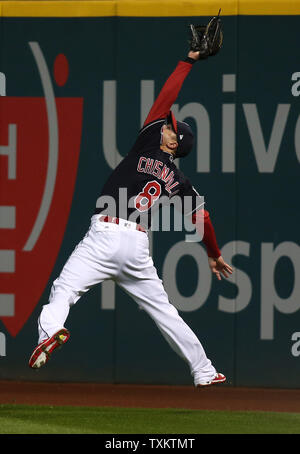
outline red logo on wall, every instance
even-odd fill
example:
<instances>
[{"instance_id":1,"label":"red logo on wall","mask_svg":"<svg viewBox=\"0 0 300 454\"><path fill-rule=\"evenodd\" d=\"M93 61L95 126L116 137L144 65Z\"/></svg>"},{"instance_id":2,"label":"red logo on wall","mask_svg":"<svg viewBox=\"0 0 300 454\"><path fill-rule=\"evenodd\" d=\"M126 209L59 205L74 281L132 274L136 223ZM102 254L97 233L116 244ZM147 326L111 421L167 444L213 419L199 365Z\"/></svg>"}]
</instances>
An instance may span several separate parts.
<instances>
[{"instance_id":1,"label":"red logo on wall","mask_svg":"<svg viewBox=\"0 0 300 454\"><path fill-rule=\"evenodd\" d=\"M63 238L70 210L75 184L80 150L83 106L83 98L55 98L52 82L45 60L38 43L34 42L29 44L39 71L45 96L41 98L25 97L0 97L0 276L0 317L10 334L14 337L22 329L39 300L46 286L56 260ZM65 55L59 54L53 65L54 80L57 85L62 86L66 83L69 75L69 66Z\"/></svg>"}]
</instances>

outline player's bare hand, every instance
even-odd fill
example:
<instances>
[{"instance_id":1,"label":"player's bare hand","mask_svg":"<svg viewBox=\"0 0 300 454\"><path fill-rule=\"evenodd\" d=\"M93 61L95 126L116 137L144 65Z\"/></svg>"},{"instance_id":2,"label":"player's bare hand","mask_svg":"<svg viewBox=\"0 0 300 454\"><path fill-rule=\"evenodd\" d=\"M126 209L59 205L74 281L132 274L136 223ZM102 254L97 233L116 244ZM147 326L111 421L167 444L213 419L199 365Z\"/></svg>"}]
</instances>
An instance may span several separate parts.
<instances>
[{"instance_id":1,"label":"player's bare hand","mask_svg":"<svg viewBox=\"0 0 300 454\"><path fill-rule=\"evenodd\" d=\"M213 274L215 274L218 280L221 280L222 275L227 278L234 272L233 268L225 262L221 255L218 259L213 259L215 258L208 257L209 266Z\"/></svg>"},{"instance_id":2,"label":"player's bare hand","mask_svg":"<svg viewBox=\"0 0 300 454\"><path fill-rule=\"evenodd\" d=\"M199 51L193 52L195 51L189 51L188 56L190 58L195 59L193 60L198 60L200 55L200 52Z\"/></svg>"}]
</instances>

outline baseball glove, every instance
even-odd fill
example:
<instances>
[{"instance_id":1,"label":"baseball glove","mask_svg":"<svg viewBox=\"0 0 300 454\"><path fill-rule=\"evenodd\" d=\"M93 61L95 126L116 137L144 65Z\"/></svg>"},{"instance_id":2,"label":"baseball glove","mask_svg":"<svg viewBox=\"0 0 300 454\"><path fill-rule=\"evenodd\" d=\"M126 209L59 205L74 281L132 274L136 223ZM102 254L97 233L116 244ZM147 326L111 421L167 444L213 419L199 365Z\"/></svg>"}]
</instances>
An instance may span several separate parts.
<instances>
[{"instance_id":1,"label":"baseball glove","mask_svg":"<svg viewBox=\"0 0 300 454\"><path fill-rule=\"evenodd\" d=\"M204 59L210 56L212 56L218 53L222 46L223 40L223 34L221 21L220 16L220 8L218 15L213 17L206 26L200 25L190 25L191 34L191 38L189 42L190 50L195 52L199 50L200 54L199 59Z\"/></svg>"}]
</instances>

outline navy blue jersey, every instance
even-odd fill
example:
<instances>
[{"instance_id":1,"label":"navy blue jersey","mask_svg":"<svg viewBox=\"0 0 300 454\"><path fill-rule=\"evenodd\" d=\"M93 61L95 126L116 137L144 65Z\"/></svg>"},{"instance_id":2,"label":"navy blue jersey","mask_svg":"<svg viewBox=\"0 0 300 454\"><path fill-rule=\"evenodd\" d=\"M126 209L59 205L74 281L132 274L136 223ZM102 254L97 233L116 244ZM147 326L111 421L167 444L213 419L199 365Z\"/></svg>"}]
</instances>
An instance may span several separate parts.
<instances>
[{"instance_id":1,"label":"navy blue jersey","mask_svg":"<svg viewBox=\"0 0 300 454\"><path fill-rule=\"evenodd\" d=\"M195 61L189 57L184 61L179 61L175 69L168 78L155 101L131 150L116 168L106 182L98 199L95 213L101 213L105 215L135 222L146 228L150 228L152 219L157 207L171 203L186 216L190 216L197 229L198 218L204 220L204 232L203 241L210 257L217 257L221 255L217 242L213 226L208 213L204 208L203 199L199 195L190 182L175 164L172 154L161 149L161 142L162 126L169 120L172 106L177 98L179 92ZM180 131L178 139L182 139Z\"/></svg>"},{"instance_id":2,"label":"navy blue jersey","mask_svg":"<svg viewBox=\"0 0 300 454\"><path fill-rule=\"evenodd\" d=\"M111 216L133 221L147 228L151 226L151 218L158 206L163 206L176 196L175 206L182 210L183 214L190 215L198 208L201 202L199 195L190 182L175 164L171 154L160 149L161 129L164 123L165 119L158 119L144 126L139 133L136 141L129 153L116 168L106 182L98 200L96 212Z\"/></svg>"}]
</instances>

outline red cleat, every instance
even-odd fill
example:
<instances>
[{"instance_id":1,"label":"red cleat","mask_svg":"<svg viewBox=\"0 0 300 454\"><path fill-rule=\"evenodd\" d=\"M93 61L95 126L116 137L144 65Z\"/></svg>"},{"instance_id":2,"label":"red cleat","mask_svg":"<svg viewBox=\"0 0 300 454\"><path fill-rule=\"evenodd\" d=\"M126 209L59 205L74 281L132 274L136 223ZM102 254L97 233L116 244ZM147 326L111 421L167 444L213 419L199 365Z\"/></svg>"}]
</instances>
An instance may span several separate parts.
<instances>
[{"instance_id":1,"label":"red cleat","mask_svg":"<svg viewBox=\"0 0 300 454\"><path fill-rule=\"evenodd\" d=\"M222 374L221 373L217 373L214 378L208 381L204 381L197 384L197 385L195 386L200 388L205 386L209 386L215 384L222 383L226 381L226 377Z\"/></svg>"},{"instance_id":2,"label":"red cleat","mask_svg":"<svg viewBox=\"0 0 300 454\"><path fill-rule=\"evenodd\" d=\"M41 343L35 348L29 360L29 367L36 369L42 367L49 359L54 350L66 343L70 336L69 331L65 329L61 329L52 336Z\"/></svg>"}]
</instances>

